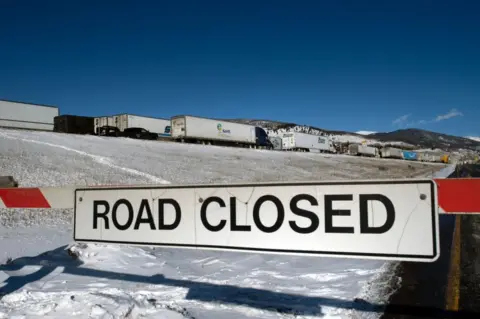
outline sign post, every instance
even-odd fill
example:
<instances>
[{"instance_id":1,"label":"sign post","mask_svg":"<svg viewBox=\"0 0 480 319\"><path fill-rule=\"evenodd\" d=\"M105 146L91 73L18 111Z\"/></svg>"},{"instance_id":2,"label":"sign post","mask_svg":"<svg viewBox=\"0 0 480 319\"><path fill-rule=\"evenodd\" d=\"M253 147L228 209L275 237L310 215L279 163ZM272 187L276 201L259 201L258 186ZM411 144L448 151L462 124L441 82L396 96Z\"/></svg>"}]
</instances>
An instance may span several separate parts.
<instances>
[{"instance_id":1,"label":"sign post","mask_svg":"<svg viewBox=\"0 0 480 319\"><path fill-rule=\"evenodd\" d=\"M222 185L208 185L124 187L77 188L74 193L74 240L80 242L90 242L256 252L267 253L427 262L434 262L440 255L439 239L437 187L434 181L427 179L407 180L382 180L270 183Z\"/></svg>"}]
</instances>

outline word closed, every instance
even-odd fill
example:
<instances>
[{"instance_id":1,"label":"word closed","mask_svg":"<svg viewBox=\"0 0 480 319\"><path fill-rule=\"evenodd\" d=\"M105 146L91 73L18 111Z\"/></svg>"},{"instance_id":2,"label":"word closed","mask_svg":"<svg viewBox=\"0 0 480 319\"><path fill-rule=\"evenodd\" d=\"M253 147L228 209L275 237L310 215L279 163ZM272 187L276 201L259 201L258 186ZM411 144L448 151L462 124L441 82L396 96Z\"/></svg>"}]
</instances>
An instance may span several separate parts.
<instances>
[{"instance_id":1,"label":"word closed","mask_svg":"<svg viewBox=\"0 0 480 319\"><path fill-rule=\"evenodd\" d=\"M422 261L435 261L438 257L439 251L435 185L431 180L377 181L261 184L232 185L166 186L145 188L79 189L75 191L75 227L74 237L75 241L118 243L140 245L250 251L273 253Z\"/></svg>"}]
</instances>

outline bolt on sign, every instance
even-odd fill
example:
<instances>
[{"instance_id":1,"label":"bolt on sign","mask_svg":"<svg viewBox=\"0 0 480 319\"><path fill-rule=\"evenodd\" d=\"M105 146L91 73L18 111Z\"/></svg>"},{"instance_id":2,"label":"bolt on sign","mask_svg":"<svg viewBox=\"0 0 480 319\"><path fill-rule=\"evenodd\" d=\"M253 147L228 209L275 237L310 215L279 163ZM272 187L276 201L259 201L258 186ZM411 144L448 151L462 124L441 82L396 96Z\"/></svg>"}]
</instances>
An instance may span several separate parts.
<instances>
[{"instance_id":1,"label":"bolt on sign","mask_svg":"<svg viewBox=\"0 0 480 319\"><path fill-rule=\"evenodd\" d=\"M92 242L206 249L301 255L430 262L434 261L440 256L437 193L436 183L428 179L404 180L264 183L223 185L205 185L93 188L76 189L74 196L74 240L80 242Z\"/></svg>"}]
</instances>

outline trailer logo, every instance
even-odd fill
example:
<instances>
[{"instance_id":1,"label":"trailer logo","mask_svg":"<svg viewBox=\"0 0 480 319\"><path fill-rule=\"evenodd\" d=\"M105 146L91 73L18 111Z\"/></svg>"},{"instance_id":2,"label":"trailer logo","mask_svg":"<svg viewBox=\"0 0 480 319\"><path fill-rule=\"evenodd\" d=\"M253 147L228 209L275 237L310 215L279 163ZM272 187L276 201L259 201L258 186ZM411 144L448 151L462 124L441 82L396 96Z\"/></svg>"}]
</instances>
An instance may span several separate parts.
<instances>
[{"instance_id":1,"label":"trailer logo","mask_svg":"<svg viewBox=\"0 0 480 319\"><path fill-rule=\"evenodd\" d=\"M220 123L217 124L217 129L219 132L220 133L225 133L229 134L231 133L230 130L223 129L222 124Z\"/></svg>"}]
</instances>

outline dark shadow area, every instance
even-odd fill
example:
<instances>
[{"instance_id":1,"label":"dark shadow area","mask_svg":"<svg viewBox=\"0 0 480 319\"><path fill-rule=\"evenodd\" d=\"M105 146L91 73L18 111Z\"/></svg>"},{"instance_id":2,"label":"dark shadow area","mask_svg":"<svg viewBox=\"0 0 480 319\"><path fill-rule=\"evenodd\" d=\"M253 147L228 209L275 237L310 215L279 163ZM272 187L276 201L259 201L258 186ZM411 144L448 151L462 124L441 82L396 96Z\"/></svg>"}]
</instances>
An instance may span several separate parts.
<instances>
[{"instance_id":1,"label":"dark shadow area","mask_svg":"<svg viewBox=\"0 0 480 319\"><path fill-rule=\"evenodd\" d=\"M460 289L459 295L460 309L480 312L480 215L461 215L461 245L460 250L461 266ZM464 175L478 178L480 175L480 164L468 164L463 166Z\"/></svg>"},{"instance_id":2,"label":"dark shadow area","mask_svg":"<svg viewBox=\"0 0 480 319\"><path fill-rule=\"evenodd\" d=\"M190 300L221 303L226 304L245 306L258 309L295 315L323 316L322 306L329 306L344 309L381 313L387 311L391 314L413 314L418 317L443 318L480 318L480 313L456 312L449 312L433 307L397 305L389 305L387 309L384 305L374 304L361 300L344 300L336 298L327 297L305 296L282 292L275 292L263 289L253 288L246 288L230 285L223 285L208 283L203 283L187 280L167 278L160 274L151 276L112 272L79 267L83 264L69 255L65 245L54 250L32 257L24 257L16 259L8 264L0 266L0 270L7 272L22 271L23 266L42 266L36 272L25 275L14 275L6 280L6 285L0 289L2 296L20 289L27 284L40 279L51 273L59 266L64 267L63 273L72 275L132 282L152 285L156 284L177 287L181 287L189 289L186 299Z\"/></svg>"},{"instance_id":3,"label":"dark shadow area","mask_svg":"<svg viewBox=\"0 0 480 319\"><path fill-rule=\"evenodd\" d=\"M466 309L480 312L480 215L466 215L461 217L462 233L462 238L460 250L461 267L460 286L459 298L460 304L460 309Z\"/></svg>"},{"instance_id":4,"label":"dark shadow area","mask_svg":"<svg viewBox=\"0 0 480 319\"><path fill-rule=\"evenodd\" d=\"M65 245L50 251L45 252L37 256L31 257L21 257L14 260L5 265L0 265L0 270L10 276L3 282L4 286L0 288L0 297L20 289L27 284L39 280L53 272L58 266L78 267L82 262L75 260L66 253L66 245ZM26 274L22 274L21 270L25 266L39 266L40 268L35 272ZM19 272L19 274L10 274L10 272Z\"/></svg>"}]
</instances>

